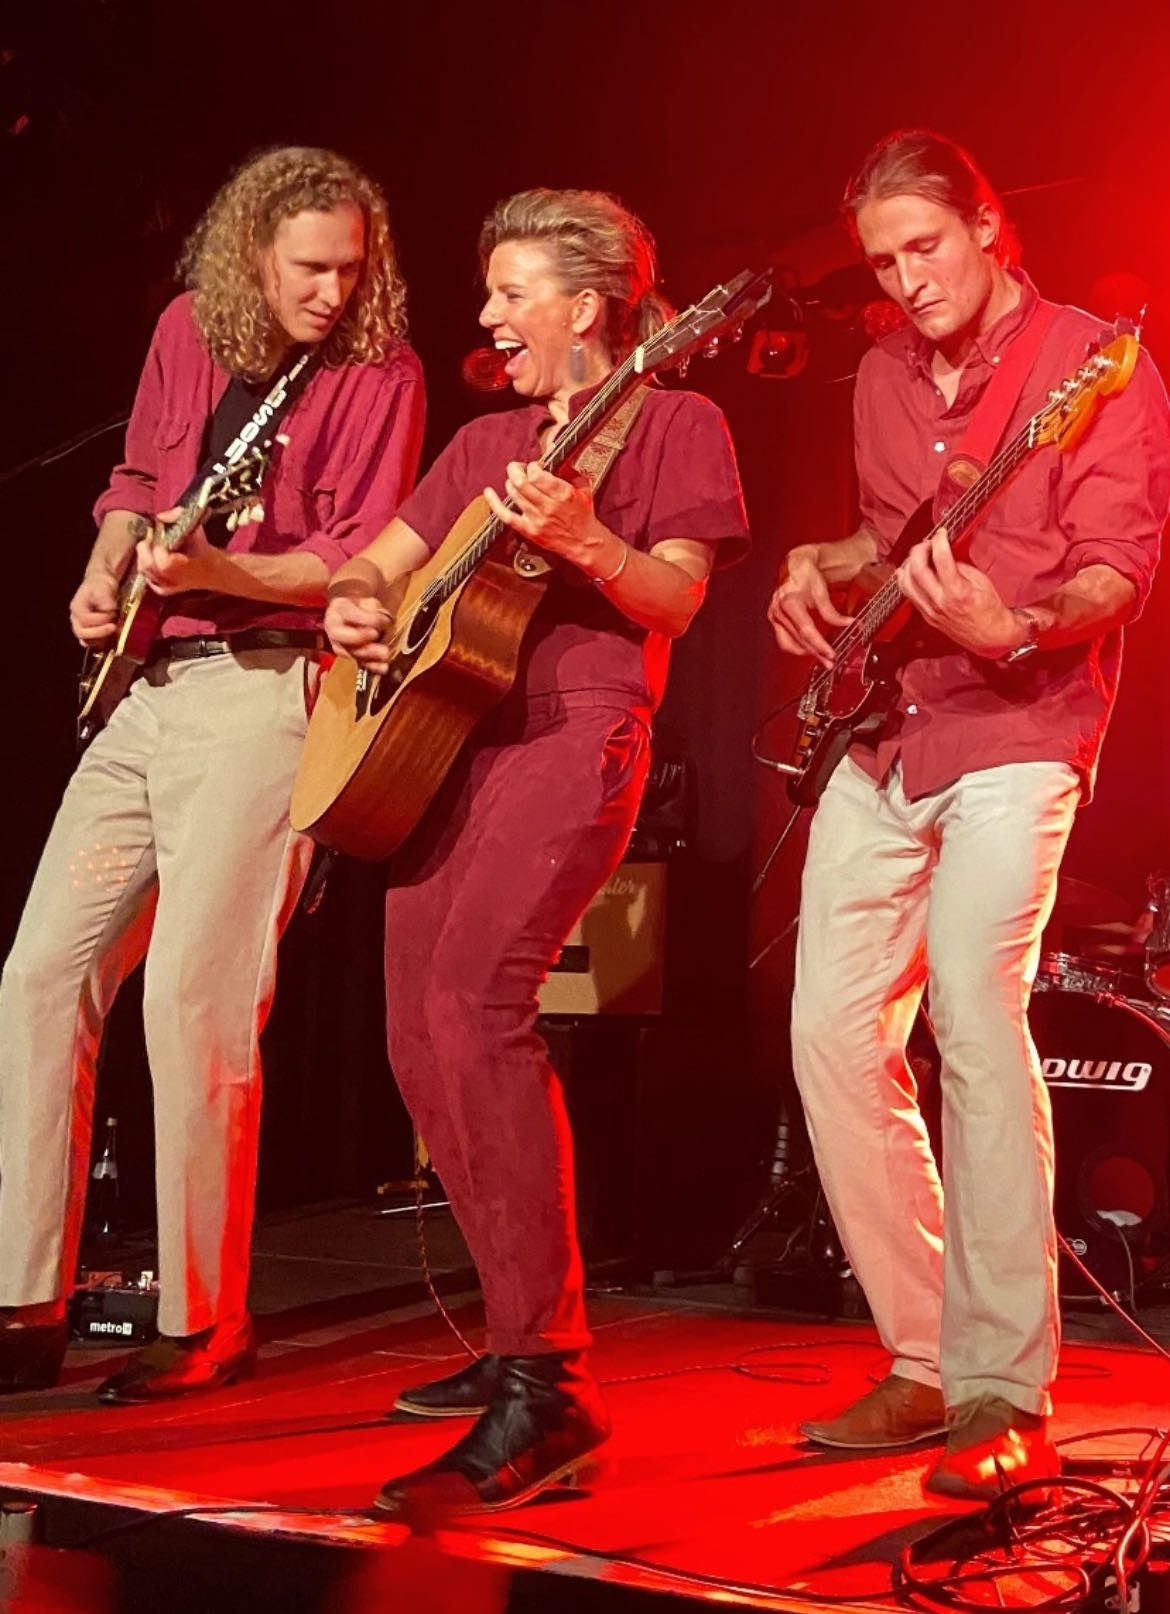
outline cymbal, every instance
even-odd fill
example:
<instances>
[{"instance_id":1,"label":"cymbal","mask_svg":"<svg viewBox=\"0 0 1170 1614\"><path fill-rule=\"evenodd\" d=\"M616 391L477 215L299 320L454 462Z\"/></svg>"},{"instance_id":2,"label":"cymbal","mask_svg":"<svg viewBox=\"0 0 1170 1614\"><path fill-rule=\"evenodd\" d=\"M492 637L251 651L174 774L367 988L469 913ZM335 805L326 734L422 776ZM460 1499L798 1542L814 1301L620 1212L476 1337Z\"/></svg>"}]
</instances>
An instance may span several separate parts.
<instances>
[{"instance_id":1,"label":"cymbal","mask_svg":"<svg viewBox=\"0 0 1170 1614\"><path fill-rule=\"evenodd\" d=\"M1053 919L1062 924L1088 928L1116 925L1132 925L1136 917L1127 901L1115 893L1093 883L1073 876L1061 875L1058 879Z\"/></svg>"}]
</instances>

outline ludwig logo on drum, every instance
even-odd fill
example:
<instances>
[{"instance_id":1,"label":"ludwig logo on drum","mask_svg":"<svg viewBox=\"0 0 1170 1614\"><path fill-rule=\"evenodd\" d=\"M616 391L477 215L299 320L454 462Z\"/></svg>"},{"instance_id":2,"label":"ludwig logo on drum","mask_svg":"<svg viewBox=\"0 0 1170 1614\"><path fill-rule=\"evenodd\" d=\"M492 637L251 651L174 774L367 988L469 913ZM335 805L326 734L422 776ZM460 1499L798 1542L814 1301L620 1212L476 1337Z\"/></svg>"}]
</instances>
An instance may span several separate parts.
<instances>
[{"instance_id":1,"label":"ludwig logo on drum","mask_svg":"<svg viewBox=\"0 0 1170 1614\"><path fill-rule=\"evenodd\" d=\"M1141 1092L1148 1084L1153 1068L1149 1062L1099 1059L1066 1059L1049 1057L1042 1060L1042 1072L1047 1085L1054 1087L1084 1089L1097 1088L1129 1092Z\"/></svg>"}]
</instances>

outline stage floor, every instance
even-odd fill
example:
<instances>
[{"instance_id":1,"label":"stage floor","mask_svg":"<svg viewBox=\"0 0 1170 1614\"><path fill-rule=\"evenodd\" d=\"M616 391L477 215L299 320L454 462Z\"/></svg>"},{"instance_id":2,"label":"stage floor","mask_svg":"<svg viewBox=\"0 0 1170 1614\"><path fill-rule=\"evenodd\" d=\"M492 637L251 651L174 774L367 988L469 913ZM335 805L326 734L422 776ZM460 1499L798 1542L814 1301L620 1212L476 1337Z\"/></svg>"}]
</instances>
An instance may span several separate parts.
<instances>
[{"instance_id":1,"label":"stage floor","mask_svg":"<svg viewBox=\"0 0 1170 1614\"><path fill-rule=\"evenodd\" d=\"M164 1535L176 1575L196 1581L194 1539L264 1538L271 1550L265 1577L279 1577L278 1546L295 1542L363 1549L360 1574L342 1576L349 1593L311 1602L308 1580L271 1603L284 1609L458 1608L462 1613L516 1606L515 1576L555 1575L556 1595L523 1606L598 1607L603 1588L632 1597L658 1592L746 1607L828 1594L862 1605L889 1589L891 1565L904 1543L948 1515L945 1504L924 1498L919 1483L933 1456L929 1446L876 1457L818 1451L799 1441L797 1423L850 1401L885 1371L886 1361L869 1326L803 1322L672 1298L609 1296L593 1300L597 1372L605 1380L615 1428L601 1472L588 1489L464 1523L426 1545L360 1516L383 1480L435 1456L466 1425L384 1418L400 1387L458 1367L462 1353L428 1304L418 1303L355 1316L352 1296L332 1322L322 1309L263 1317L260 1374L244 1386L166 1408L108 1408L91 1393L118 1353L73 1350L57 1390L0 1403L0 1487L44 1498L49 1542L77 1545L115 1522L181 1508L268 1504L320 1514L221 1514L203 1522L154 1520L109 1538L106 1548L157 1575ZM1063 1353L1055 1424L1058 1437L1110 1426L1165 1422L1170 1364L1150 1353L1108 1344L1068 1343ZM475 1297L451 1296L456 1316L476 1344L481 1338ZM227 1601L187 1601L177 1580L167 1608L235 1606ZM94 1608L150 1606L116 1599ZM68 1502L73 1522L53 1522Z\"/></svg>"}]
</instances>

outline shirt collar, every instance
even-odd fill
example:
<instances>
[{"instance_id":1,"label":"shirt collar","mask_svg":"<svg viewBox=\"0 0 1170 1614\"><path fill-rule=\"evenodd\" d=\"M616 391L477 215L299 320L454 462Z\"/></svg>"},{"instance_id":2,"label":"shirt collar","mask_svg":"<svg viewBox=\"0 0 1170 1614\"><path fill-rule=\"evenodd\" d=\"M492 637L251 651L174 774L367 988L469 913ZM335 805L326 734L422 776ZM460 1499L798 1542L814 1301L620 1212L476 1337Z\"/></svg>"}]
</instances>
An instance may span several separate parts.
<instances>
[{"instance_id":1,"label":"shirt collar","mask_svg":"<svg viewBox=\"0 0 1170 1614\"><path fill-rule=\"evenodd\" d=\"M1021 288L1021 295L1017 303L975 341L973 353L963 369L970 369L978 364L986 366L998 362L1002 349L1014 339L1028 322L1039 300L1036 286L1022 269L1010 268L1008 272ZM915 370L929 378L935 345L911 326L911 339L907 349L907 361Z\"/></svg>"},{"instance_id":2,"label":"shirt collar","mask_svg":"<svg viewBox=\"0 0 1170 1614\"><path fill-rule=\"evenodd\" d=\"M584 409L605 383L606 377L600 382L572 394L569 400L568 421L572 421ZM533 418L535 431L538 436L555 420L545 400L527 406Z\"/></svg>"}]
</instances>

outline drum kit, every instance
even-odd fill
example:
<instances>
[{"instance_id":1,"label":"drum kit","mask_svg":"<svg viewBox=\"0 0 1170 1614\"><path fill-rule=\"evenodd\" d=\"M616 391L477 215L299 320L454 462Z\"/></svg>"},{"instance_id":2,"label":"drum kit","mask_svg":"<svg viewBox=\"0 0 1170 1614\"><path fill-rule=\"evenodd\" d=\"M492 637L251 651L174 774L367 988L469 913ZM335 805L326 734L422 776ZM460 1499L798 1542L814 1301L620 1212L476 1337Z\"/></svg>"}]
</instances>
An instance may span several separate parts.
<instances>
[{"instance_id":1,"label":"drum kit","mask_svg":"<svg viewBox=\"0 0 1170 1614\"><path fill-rule=\"evenodd\" d=\"M1081 879L1062 876L1035 983L1028 1017L1052 1104L1055 1142L1057 1226L1078 1258L1111 1291L1133 1302L1138 1281L1160 1267L1170 1247L1170 874L1150 876L1148 909L1137 918L1115 894ZM1089 1285L1073 1263L1062 1260L1062 1287L1066 1300L1083 1298Z\"/></svg>"}]
</instances>

